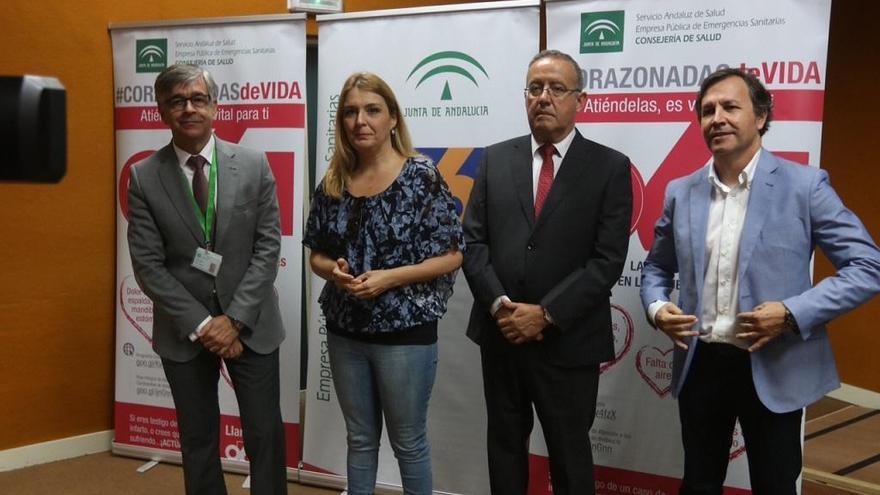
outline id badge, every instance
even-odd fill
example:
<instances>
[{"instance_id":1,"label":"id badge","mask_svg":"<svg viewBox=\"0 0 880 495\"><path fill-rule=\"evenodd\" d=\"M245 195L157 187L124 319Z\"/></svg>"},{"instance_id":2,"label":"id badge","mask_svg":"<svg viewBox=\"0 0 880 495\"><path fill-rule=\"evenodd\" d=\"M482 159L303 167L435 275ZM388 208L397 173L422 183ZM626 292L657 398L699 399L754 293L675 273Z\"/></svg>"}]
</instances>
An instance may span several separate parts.
<instances>
[{"instance_id":1,"label":"id badge","mask_svg":"<svg viewBox=\"0 0 880 495\"><path fill-rule=\"evenodd\" d=\"M215 277L219 271L222 261L222 255L207 250L200 247L196 251L191 266L199 270Z\"/></svg>"}]
</instances>

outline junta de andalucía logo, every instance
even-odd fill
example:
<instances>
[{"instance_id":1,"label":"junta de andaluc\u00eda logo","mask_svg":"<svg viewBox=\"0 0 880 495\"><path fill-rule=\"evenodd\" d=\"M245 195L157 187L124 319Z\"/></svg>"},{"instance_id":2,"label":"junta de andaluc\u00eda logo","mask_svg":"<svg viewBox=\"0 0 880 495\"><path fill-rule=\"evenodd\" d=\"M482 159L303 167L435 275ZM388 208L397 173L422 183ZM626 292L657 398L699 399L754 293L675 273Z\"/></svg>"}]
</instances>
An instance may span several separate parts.
<instances>
[{"instance_id":1,"label":"junta de andaluc\u00eda logo","mask_svg":"<svg viewBox=\"0 0 880 495\"><path fill-rule=\"evenodd\" d=\"M456 75L471 82L474 86L479 87L478 79L480 72L487 80L489 76L485 68L473 57L463 52L457 51L440 51L427 56L417 63L407 77L407 83L418 74L422 74L416 83L416 88L429 79L436 77L446 77L440 97L441 101L452 101L453 95L450 86L449 75Z\"/></svg>"},{"instance_id":2,"label":"junta de andaluc\u00eda logo","mask_svg":"<svg viewBox=\"0 0 880 495\"><path fill-rule=\"evenodd\" d=\"M623 51L625 10L613 11L581 13L581 20L580 53L596 53L619 52Z\"/></svg>"},{"instance_id":3,"label":"junta de andaluc\u00eda logo","mask_svg":"<svg viewBox=\"0 0 880 495\"><path fill-rule=\"evenodd\" d=\"M167 39L145 39L143 40L136 40L136 72L141 73L160 72L167 67Z\"/></svg>"}]
</instances>

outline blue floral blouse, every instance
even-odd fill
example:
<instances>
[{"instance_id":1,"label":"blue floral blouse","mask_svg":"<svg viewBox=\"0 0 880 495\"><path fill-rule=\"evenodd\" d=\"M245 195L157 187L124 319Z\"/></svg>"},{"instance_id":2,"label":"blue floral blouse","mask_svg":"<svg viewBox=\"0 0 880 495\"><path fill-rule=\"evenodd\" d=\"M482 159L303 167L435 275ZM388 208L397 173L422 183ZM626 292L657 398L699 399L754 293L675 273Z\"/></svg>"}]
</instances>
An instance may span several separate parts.
<instances>
[{"instance_id":1,"label":"blue floral blouse","mask_svg":"<svg viewBox=\"0 0 880 495\"><path fill-rule=\"evenodd\" d=\"M356 276L371 270L386 269L415 264L443 254L454 248L464 252L465 247L459 218L447 185L431 160L422 156L407 159L398 177L385 191L369 197L355 197L344 191L341 199L337 200L325 195L322 183L317 187L312 200L303 243L312 249L333 259L343 257L348 261L351 273ZM363 335L388 334L439 320L446 310L446 303L452 293L456 271L430 281L402 286L388 291L373 299L359 299L340 289L331 282L326 283L318 299L331 331Z\"/></svg>"}]
</instances>

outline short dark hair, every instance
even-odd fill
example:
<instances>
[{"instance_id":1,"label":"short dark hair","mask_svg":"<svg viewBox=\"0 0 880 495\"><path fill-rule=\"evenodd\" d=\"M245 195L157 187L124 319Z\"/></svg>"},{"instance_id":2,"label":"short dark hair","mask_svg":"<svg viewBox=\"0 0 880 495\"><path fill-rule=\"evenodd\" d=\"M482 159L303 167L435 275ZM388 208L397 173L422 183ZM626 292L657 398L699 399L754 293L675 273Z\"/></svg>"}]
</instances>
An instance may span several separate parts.
<instances>
[{"instance_id":1,"label":"short dark hair","mask_svg":"<svg viewBox=\"0 0 880 495\"><path fill-rule=\"evenodd\" d=\"M769 129L773 114L773 100L771 94L754 74L735 68L727 68L718 70L706 77L703 81L696 99L695 110L699 121L702 116L702 100L706 93L711 87L725 79L732 77L738 77L744 81L748 88L751 102L756 115L762 115L766 117L763 127L759 131L759 135L763 136Z\"/></svg>"},{"instance_id":2,"label":"short dark hair","mask_svg":"<svg viewBox=\"0 0 880 495\"><path fill-rule=\"evenodd\" d=\"M547 49L541 51L533 57L533 58L529 63L528 68L530 69L533 64L540 60L547 58L551 58L560 59L568 63L572 66L577 77L577 89L583 91L585 84L585 79L584 72L580 67L576 60L568 54L558 50Z\"/></svg>"},{"instance_id":3,"label":"short dark hair","mask_svg":"<svg viewBox=\"0 0 880 495\"><path fill-rule=\"evenodd\" d=\"M161 72L157 77L154 86L157 102L160 96L167 95L173 91L176 86L187 83L193 83L200 79L204 80L212 100L216 103L219 95L219 90L217 85L210 72L205 69L195 65L185 64L176 64L168 67Z\"/></svg>"}]
</instances>

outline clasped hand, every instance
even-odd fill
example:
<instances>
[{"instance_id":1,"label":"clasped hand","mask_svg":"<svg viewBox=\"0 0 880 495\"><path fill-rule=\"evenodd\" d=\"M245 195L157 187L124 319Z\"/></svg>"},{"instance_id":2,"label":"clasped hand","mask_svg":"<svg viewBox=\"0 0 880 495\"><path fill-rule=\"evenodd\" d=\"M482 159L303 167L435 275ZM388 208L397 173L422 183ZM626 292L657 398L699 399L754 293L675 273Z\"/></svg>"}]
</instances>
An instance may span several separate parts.
<instances>
[{"instance_id":1,"label":"clasped hand","mask_svg":"<svg viewBox=\"0 0 880 495\"><path fill-rule=\"evenodd\" d=\"M784 304L780 302L766 302L756 306L751 312L742 312L737 315L737 326L741 331L735 335L739 338L747 338L756 339L749 348L750 353L756 351L777 337L786 330L785 319L786 309Z\"/></svg>"},{"instance_id":2,"label":"clasped hand","mask_svg":"<svg viewBox=\"0 0 880 495\"><path fill-rule=\"evenodd\" d=\"M657 312L654 318L656 326L668 336L673 342L677 346L683 349L689 349L685 339L699 335L698 331L692 329L697 322L697 317L694 315L686 315L678 306L670 302L662 306Z\"/></svg>"},{"instance_id":3,"label":"clasped hand","mask_svg":"<svg viewBox=\"0 0 880 495\"><path fill-rule=\"evenodd\" d=\"M243 346L239 338L239 332L230 319L225 315L220 315L210 319L201 330L198 338L201 343L211 352L225 359L234 359L239 357L243 351Z\"/></svg>"},{"instance_id":4,"label":"clasped hand","mask_svg":"<svg viewBox=\"0 0 880 495\"><path fill-rule=\"evenodd\" d=\"M347 261L343 258L337 259L331 275L332 280L337 287L350 293L354 296L361 299L372 299L397 286L397 281L390 270L372 270L355 277L350 272L350 267Z\"/></svg>"},{"instance_id":5,"label":"clasped hand","mask_svg":"<svg viewBox=\"0 0 880 495\"><path fill-rule=\"evenodd\" d=\"M765 302L755 307L752 311L737 313L736 318L736 325L740 332L736 333L736 338L747 339L755 339L747 351L754 352L779 336L785 329L785 306L780 302ZM676 346L687 349L686 338L699 335L699 331L693 330L698 318L694 315L687 315L676 305L670 302L661 307L655 315L655 325L670 337Z\"/></svg>"},{"instance_id":6,"label":"clasped hand","mask_svg":"<svg viewBox=\"0 0 880 495\"><path fill-rule=\"evenodd\" d=\"M541 341L544 337L542 332L547 327L547 322L544 318L544 311L541 305L514 302L503 300L502 305L496 312L494 316L502 334L510 343L518 344Z\"/></svg>"}]
</instances>

